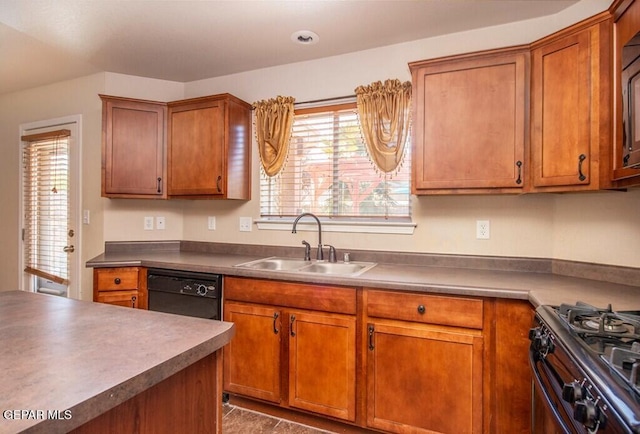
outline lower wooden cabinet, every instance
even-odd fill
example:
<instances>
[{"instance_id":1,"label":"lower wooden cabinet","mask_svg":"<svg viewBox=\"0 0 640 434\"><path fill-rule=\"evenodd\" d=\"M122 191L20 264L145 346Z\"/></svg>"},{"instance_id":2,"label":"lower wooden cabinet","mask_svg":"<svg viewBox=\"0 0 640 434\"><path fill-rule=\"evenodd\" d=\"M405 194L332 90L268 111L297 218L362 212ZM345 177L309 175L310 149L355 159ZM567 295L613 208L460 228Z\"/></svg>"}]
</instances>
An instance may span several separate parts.
<instances>
[{"instance_id":1,"label":"lower wooden cabinet","mask_svg":"<svg viewBox=\"0 0 640 434\"><path fill-rule=\"evenodd\" d=\"M224 391L274 403L287 408L295 408L351 422L355 421L356 409L356 289L350 288L330 287L227 277L225 283L224 321L235 322L236 334L224 351Z\"/></svg>"},{"instance_id":2,"label":"lower wooden cabinet","mask_svg":"<svg viewBox=\"0 0 640 434\"><path fill-rule=\"evenodd\" d=\"M363 429L391 433L529 433L531 403L527 332L531 324L533 310L527 300L509 300L363 288L352 288L233 277L225 277L224 319L235 323L236 334L224 351L224 390L238 397L249 398L257 405L271 404L275 414L296 410L329 418L331 423L340 423L337 432L347 424Z\"/></svg>"},{"instance_id":3,"label":"lower wooden cabinet","mask_svg":"<svg viewBox=\"0 0 640 434\"><path fill-rule=\"evenodd\" d=\"M426 325L384 321L380 320L368 323L369 337L367 360L367 426L395 433L481 433L483 418L483 339L479 331L451 332Z\"/></svg>"},{"instance_id":4,"label":"lower wooden cabinet","mask_svg":"<svg viewBox=\"0 0 640 434\"><path fill-rule=\"evenodd\" d=\"M290 406L350 421L355 421L356 395L356 320L354 316L297 311L290 311L287 316L289 320L289 395L288 400Z\"/></svg>"},{"instance_id":5,"label":"lower wooden cabinet","mask_svg":"<svg viewBox=\"0 0 640 434\"><path fill-rule=\"evenodd\" d=\"M224 387L226 391L264 400L279 404L281 400L280 385L281 357L281 310L268 306L232 303L227 301L224 306L224 320L235 323L236 334L224 350Z\"/></svg>"},{"instance_id":6,"label":"lower wooden cabinet","mask_svg":"<svg viewBox=\"0 0 640 434\"><path fill-rule=\"evenodd\" d=\"M364 295L366 316L367 414L367 426L393 433L483 433L484 342L483 329L484 301L480 299L412 293L405 293L367 289Z\"/></svg>"},{"instance_id":7,"label":"lower wooden cabinet","mask_svg":"<svg viewBox=\"0 0 640 434\"><path fill-rule=\"evenodd\" d=\"M95 268L93 274L94 279L93 292L93 298L95 302L111 304L127 307L143 309L148 309L146 277L147 276L146 269L141 267L122 267L120 268Z\"/></svg>"}]
</instances>

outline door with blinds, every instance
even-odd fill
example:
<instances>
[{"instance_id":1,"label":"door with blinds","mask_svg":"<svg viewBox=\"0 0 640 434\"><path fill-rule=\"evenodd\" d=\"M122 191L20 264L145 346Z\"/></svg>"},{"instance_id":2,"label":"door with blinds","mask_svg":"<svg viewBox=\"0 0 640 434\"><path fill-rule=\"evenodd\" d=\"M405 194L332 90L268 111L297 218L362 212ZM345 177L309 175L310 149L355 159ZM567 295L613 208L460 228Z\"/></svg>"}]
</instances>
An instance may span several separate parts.
<instances>
[{"instance_id":1,"label":"door with blinds","mask_svg":"<svg viewBox=\"0 0 640 434\"><path fill-rule=\"evenodd\" d=\"M79 120L53 121L23 126L21 132L22 178L21 193L22 209L22 268L23 272L22 289L29 291L79 298L77 287L77 275L79 268L79 237L75 225L78 206L79 184L76 180L79 160L76 155L79 142Z\"/></svg>"}]
</instances>

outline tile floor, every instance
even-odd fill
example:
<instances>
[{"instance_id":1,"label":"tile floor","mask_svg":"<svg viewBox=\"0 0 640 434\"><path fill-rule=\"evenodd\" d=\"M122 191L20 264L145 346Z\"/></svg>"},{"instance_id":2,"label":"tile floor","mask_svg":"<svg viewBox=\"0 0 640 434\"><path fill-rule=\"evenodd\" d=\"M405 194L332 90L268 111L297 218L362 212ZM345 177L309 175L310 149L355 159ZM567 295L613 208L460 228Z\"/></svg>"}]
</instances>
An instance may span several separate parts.
<instances>
[{"instance_id":1,"label":"tile floor","mask_svg":"<svg viewBox=\"0 0 640 434\"><path fill-rule=\"evenodd\" d=\"M230 404L225 404L223 407L223 434L330 434L333 432L318 429L274 417L253 411L244 409Z\"/></svg>"}]
</instances>

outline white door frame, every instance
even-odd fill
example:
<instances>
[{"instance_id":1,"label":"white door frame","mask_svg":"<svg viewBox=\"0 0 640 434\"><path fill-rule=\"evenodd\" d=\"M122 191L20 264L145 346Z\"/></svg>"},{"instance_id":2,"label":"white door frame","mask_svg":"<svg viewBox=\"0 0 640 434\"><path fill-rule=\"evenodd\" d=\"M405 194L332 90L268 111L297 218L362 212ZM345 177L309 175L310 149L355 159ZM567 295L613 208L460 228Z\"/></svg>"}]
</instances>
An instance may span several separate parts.
<instances>
[{"instance_id":1,"label":"white door frame","mask_svg":"<svg viewBox=\"0 0 640 434\"><path fill-rule=\"evenodd\" d=\"M64 127L71 130L71 134L69 150L70 156L70 188L71 216L74 226L74 243L75 251L70 257L70 276L67 296L71 298L80 299L80 289L82 252L82 184L81 180L82 166L82 115L72 115L58 118L21 124L19 133L18 142L20 147L19 158L19 204L18 208L19 216L18 238L19 252L19 273L18 280L20 289L24 291L30 291L29 276L23 271L25 267L24 258L24 244L22 238L22 228L24 228L23 197L23 182L24 170L22 162L23 153L21 136L31 133L31 130L48 128L52 130Z\"/></svg>"}]
</instances>

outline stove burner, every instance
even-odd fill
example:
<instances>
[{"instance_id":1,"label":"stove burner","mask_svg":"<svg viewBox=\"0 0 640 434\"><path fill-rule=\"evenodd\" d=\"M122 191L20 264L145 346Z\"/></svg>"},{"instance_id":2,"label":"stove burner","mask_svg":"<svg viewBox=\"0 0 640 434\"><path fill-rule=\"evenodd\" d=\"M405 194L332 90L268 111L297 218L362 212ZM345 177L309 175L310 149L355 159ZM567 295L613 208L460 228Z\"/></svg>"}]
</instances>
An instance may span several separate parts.
<instances>
[{"instance_id":1,"label":"stove burner","mask_svg":"<svg viewBox=\"0 0 640 434\"><path fill-rule=\"evenodd\" d=\"M635 312L631 313L619 312L613 311L610 304L607 308L599 308L583 303L579 302L575 305L562 304L557 309L558 314L564 319L570 328L584 339L588 335L592 336L609 337L632 340L640 339L640 317Z\"/></svg>"},{"instance_id":2,"label":"stove burner","mask_svg":"<svg viewBox=\"0 0 640 434\"><path fill-rule=\"evenodd\" d=\"M580 321L580 323L585 329L590 330L599 331L602 324L602 331L606 333L610 333L619 334L625 333L629 331L628 327L623 320L604 316L603 317L591 318Z\"/></svg>"}]
</instances>

